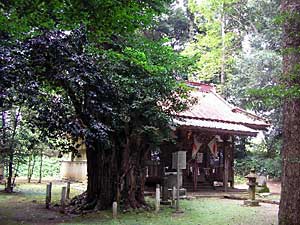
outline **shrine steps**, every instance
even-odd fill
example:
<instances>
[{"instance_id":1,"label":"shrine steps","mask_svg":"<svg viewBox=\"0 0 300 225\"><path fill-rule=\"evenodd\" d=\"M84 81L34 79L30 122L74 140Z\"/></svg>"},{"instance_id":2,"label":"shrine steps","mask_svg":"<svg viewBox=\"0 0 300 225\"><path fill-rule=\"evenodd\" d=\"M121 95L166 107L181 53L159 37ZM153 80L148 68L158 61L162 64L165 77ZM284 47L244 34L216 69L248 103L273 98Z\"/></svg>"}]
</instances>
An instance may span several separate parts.
<instances>
[{"instance_id":1,"label":"shrine steps","mask_svg":"<svg viewBox=\"0 0 300 225\"><path fill-rule=\"evenodd\" d=\"M214 190L214 188L211 183L207 182L199 182L197 183L197 187L198 188L194 189L194 184L191 182L184 182L183 184L183 188L184 188L189 192L207 191Z\"/></svg>"}]
</instances>

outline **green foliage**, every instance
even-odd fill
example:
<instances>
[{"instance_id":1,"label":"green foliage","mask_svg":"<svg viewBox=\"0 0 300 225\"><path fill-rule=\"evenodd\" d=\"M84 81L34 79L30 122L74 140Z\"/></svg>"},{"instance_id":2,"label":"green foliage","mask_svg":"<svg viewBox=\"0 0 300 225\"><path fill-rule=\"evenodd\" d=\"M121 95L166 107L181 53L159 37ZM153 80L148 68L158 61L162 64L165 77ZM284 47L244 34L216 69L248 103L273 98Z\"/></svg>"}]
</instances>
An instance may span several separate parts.
<instances>
[{"instance_id":1,"label":"green foliage","mask_svg":"<svg viewBox=\"0 0 300 225\"><path fill-rule=\"evenodd\" d=\"M45 139L42 135L41 131L34 125L33 121L36 115L31 109L24 107L11 106L9 110L2 111L2 117L0 123L1 140L0 157L0 163L3 163L6 167L6 177L13 176L30 176L29 171L33 170L35 176L38 177L39 171L37 163L39 163L41 151L49 153L49 148L46 144L49 139ZM46 175L57 175L59 171L56 165L55 168L53 171L53 166L46 163L45 168ZM8 174L10 162L12 165L12 174Z\"/></svg>"},{"instance_id":2,"label":"green foliage","mask_svg":"<svg viewBox=\"0 0 300 225\"><path fill-rule=\"evenodd\" d=\"M232 65L232 73L224 87L223 92L229 102L240 107L253 111L257 114L267 119L272 126L268 131L264 133L266 140L267 157L273 158L280 153L282 132L282 98L293 91L287 91L285 87L279 84L282 78L282 57L280 52L281 38L281 27L277 24L273 23L279 12L279 1L274 1L264 0L262 1L247 1L240 9L243 15L240 21L242 27L236 26L238 30L248 32L242 32L242 40L239 53L234 56L234 61ZM245 148L245 146L240 145L242 152Z\"/></svg>"},{"instance_id":3,"label":"green foliage","mask_svg":"<svg viewBox=\"0 0 300 225\"><path fill-rule=\"evenodd\" d=\"M261 155L257 155L253 154L249 155L242 159L237 159L234 166L236 174L243 176L249 174L251 168L255 168L257 173L265 175L269 175L272 178L280 178L281 176L281 159L278 155L274 158L269 158Z\"/></svg>"},{"instance_id":4,"label":"green foliage","mask_svg":"<svg viewBox=\"0 0 300 225\"><path fill-rule=\"evenodd\" d=\"M239 174L235 173L234 178L234 183L237 184L243 184L247 183L247 179L243 176Z\"/></svg>"},{"instance_id":5,"label":"green foliage","mask_svg":"<svg viewBox=\"0 0 300 225\"><path fill-rule=\"evenodd\" d=\"M282 129L282 100L285 91L278 85L282 70L282 57L276 52L272 50L261 50L251 49L250 52L245 52L240 55L235 62L232 79L227 83L224 89L224 93L227 97L229 101L236 105L253 111L257 114L269 120L272 125L268 132L265 132L267 147L272 156L280 152L280 148Z\"/></svg>"},{"instance_id":6,"label":"green foliage","mask_svg":"<svg viewBox=\"0 0 300 225\"><path fill-rule=\"evenodd\" d=\"M165 13L157 18L158 21L149 29L143 31L144 35L148 38L152 40L158 40L168 38L168 44L173 48L177 50L183 50L184 46L194 33L191 29L193 29L191 22L191 18L189 18L189 11L179 7L178 8L170 7L170 9Z\"/></svg>"},{"instance_id":7,"label":"green foliage","mask_svg":"<svg viewBox=\"0 0 300 225\"><path fill-rule=\"evenodd\" d=\"M198 27L198 32L194 38L194 41L189 44L184 50L183 54L189 56L194 56L196 58L196 67L192 73L192 78L198 80L219 84L220 82L224 82L221 77L222 75L226 81L231 75L232 66L235 54L240 45L240 33L236 31L241 27L233 26L231 25L239 19L240 15L237 11L239 7L238 1L232 0L217 0L195 1L191 0L189 3L189 7L191 11L195 16L195 22Z\"/></svg>"},{"instance_id":8,"label":"green foliage","mask_svg":"<svg viewBox=\"0 0 300 225\"><path fill-rule=\"evenodd\" d=\"M59 178L60 172L60 165L61 167L60 159L56 157L53 157L43 156L42 176L44 178ZM28 171L27 164L23 164L19 166L18 176L21 177L27 177L28 174L27 173ZM35 167L33 171L33 178L38 179L39 177L39 172L40 158L39 156L36 158Z\"/></svg>"},{"instance_id":9,"label":"green foliage","mask_svg":"<svg viewBox=\"0 0 300 225\"><path fill-rule=\"evenodd\" d=\"M265 93L268 94L269 90L279 83L279 79L281 74L282 58L280 55L272 50L250 50L250 52L246 52L241 54L237 59L234 66L234 75L231 80L227 84L228 91L227 95L233 96L235 105L240 105L238 106L249 108L258 112L262 112L269 111L274 108L274 105L279 105L280 99L276 98L276 95L269 96L269 98L263 98L263 96L258 97L257 92L261 90L266 90ZM257 95L257 101L254 100Z\"/></svg>"},{"instance_id":10,"label":"green foliage","mask_svg":"<svg viewBox=\"0 0 300 225\"><path fill-rule=\"evenodd\" d=\"M154 42L142 37L142 29L147 29L155 15L162 12L169 1L67 1L29 1L25 6L22 0L16 0L2 4L2 19L12 26L22 19L25 31L19 29L15 32L9 28L0 27L6 42L3 42L0 58L5 66L0 76L7 82L8 86L2 85L5 94L0 95L9 103L6 95L12 88L23 98L23 103L35 113L34 124L46 138L65 138L71 143L82 139L87 147L88 159L97 165L108 165L107 171L113 171L110 176L93 175L89 180L97 189L99 193L88 192L89 200L107 197L98 194L103 191L111 192L109 201L113 200L116 193L113 189L130 174L128 170L142 172L138 167L146 155L149 148L159 145L169 134L173 114L184 109L188 102L188 89L183 82L178 81L185 73L187 64L182 56L175 53L167 45L165 40ZM98 207L106 208L111 206L111 202L98 199L103 206ZM94 182L99 182L111 184L109 190L101 190L104 186ZM137 174L137 179L142 179L141 174ZM93 168L89 167L89 175ZM102 172L93 170L95 174ZM143 180L135 182L142 184ZM142 190L137 187L136 192Z\"/></svg>"},{"instance_id":11,"label":"green foliage","mask_svg":"<svg viewBox=\"0 0 300 225\"><path fill-rule=\"evenodd\" d=\"M88 29L89 37L94 40L100 41L109 40L113 36L123 36L132 33L138 28L142 26L148 26L152 20L153 16L164 11L166 4L170 3L170 0L163 1L157 0L149 2L147 1L117 1L105 0L85 1L77 0L67 1L53 0L49 1L41 0L13 0L0 2L0 30L11 35L16 38L32 37L47 30L59 29L60 30L72 30L84 24Z\"/></svg>"}]
</instances>

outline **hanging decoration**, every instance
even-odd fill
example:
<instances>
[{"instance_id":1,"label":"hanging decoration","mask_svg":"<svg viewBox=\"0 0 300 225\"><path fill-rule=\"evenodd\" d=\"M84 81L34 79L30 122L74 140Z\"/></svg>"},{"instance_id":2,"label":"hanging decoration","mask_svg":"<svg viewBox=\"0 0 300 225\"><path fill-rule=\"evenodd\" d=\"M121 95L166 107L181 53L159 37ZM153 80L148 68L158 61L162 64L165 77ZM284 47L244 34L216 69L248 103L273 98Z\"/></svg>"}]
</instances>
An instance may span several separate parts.
<instances>
[{"instance_id":1,"label":"hanging decoration","mask_svg":"<svg viewBox=\"0 0 300 225\"><path fill-rule=\"evenodd\" d=\"M217 139L216 137L212 137L214 138L208 143L208 147L209 147L211 152L213 156L217 157L218 155Z\"/></svg>"},{"instance_id":2,"label":"hanging decoration","mask_svg":"<svg viewBox=\"0 0 300 225\"><path fill-rule=\"evenodd\" d=\"M199 152L196 154L196 162L199 163L203 163L203 155L204 157L203 153Z\"/></svg>"},{"instance_id":3,"label":"hanging decoration","mask_svg":"<svg viewBox=\"0 0 300 225\"><path fill-rule=\"evenodd\" d=\"M198 151L199 151L201 146L202 146L202 143L200 142L198 137L194 134L193 136L193 140L194 142L192 146L192 159L195 159Z\"/></svg>"}]
</instances>

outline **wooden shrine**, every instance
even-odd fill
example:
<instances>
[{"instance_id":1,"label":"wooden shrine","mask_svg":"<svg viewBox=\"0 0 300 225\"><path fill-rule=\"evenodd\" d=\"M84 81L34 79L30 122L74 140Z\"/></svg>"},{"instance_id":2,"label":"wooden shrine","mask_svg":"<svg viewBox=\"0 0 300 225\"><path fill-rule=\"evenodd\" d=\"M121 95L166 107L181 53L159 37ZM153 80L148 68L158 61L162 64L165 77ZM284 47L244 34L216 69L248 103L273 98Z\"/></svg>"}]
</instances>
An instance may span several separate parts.
<instances>
[{"instance_id":1,"label":"wooden shrine","mask_svg":"<svg viewBox=\"0 0 300 225\"><path fill-rule=\"evenodd\" d=\"M224 100L221 96L217 94L213 86L205 84L193 82L186 83L194 89L191 94L199 101L188 110L174 116L174 142L166 142L162 144L157 152L152 152L147 163L147 183L162 183L162 180L171 180L168 185L172 186L172 175L176 174L176 170L172 168L172 153L179 151L186 151L186 168L182 173L182 186L189 191L200 191L206 188L214 188L218 185L222 185L227 192L229 183L232 188L234 185L234 142L237 136L256 136L260 130L266 130L269 125L264 119L257 116L242 109L235 107Z\"/></svg>"}]
</instances>

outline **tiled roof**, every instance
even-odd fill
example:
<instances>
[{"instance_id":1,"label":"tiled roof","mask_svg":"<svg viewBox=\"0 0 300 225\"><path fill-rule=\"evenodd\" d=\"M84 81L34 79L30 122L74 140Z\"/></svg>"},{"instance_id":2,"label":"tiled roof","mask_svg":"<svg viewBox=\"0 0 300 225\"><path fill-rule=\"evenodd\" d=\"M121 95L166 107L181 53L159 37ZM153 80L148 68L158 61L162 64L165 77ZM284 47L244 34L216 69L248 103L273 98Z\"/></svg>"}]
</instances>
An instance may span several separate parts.
<instances>
[{"instance_id":1,"label":"tiled roof","mask_svg":"<svg viewBox=\"0 0 300 225\"><path fill-rule=\"evenodd\" d=\"M184 118L186 119L177 123L181 125L215 129L225 130L237 132L252 133L257 133L257 129L261 130L266 129L269 125L264 119L257 116L242 109L235 107L227 102L219 95L215 91L214 87L210 85L192 82L186 83L190 86L195 87L195 91L190 94L197 99L197 103L196 103L186 111L177 114L177 118Z\"/></svg>"}]
</instances>

